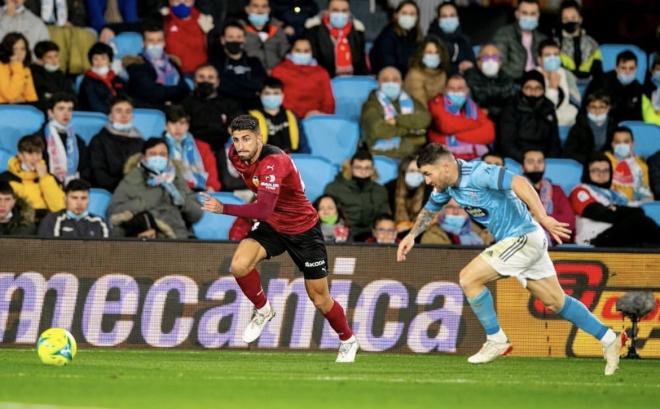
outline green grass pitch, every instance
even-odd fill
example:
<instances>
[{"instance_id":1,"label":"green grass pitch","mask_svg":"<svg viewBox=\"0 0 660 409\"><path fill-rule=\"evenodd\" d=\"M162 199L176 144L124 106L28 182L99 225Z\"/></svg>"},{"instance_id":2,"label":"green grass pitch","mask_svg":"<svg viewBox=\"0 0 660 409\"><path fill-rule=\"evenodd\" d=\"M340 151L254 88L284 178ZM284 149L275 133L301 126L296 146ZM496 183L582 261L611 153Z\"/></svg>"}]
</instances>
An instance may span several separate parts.
<instances>
[{"instance_id":1,"label":"green grass pitch","mask_svg":"<svg viewBox=\"0 0 660 409\"><path fill-rule=\"evenodd\" d=\"M487 365L471 366L463 356L429 355L359 354L355 365L339 365L334 363L335 354L268 351L196 351L97 349L81 350L71 366L65 367L49 367L41 364L34 349L0 349L0 409L37 408L41 409L82 408L196 408L258 408L263 409L322 408L488 408L551 408L556 409L587 408L656 407L660 401L660 360L622 361L620 370L612 377L603 377L604 360L596 359L538 359L505 357Z\"/></svg>"}]
</instances>

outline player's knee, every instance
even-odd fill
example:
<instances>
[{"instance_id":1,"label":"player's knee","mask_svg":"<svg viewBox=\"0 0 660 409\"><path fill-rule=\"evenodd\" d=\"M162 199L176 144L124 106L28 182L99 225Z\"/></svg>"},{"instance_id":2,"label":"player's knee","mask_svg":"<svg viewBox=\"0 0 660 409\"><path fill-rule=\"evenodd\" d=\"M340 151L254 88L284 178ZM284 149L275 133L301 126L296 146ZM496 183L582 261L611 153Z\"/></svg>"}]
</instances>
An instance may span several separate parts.
<instances>
[{"instance_id":1,"label":"player's knee","mask_svg":"<svg viewBox=\"0 0 660 409\"><path fill-rule=\"evenodd\" d=\"M470 288L474 285L474 281L471 275L467 269L463 269L459 274L459 284L463 290L469 289Z\"/></svg>"},{"instance_id":2,"label":"player's knee","mask_svg":"<svg viewBox=\"0 0 660 409\"><path fill-rule=\"evenodd\" d=\"M251 271L249 259L241 258L234 258L231 263L230 272L236 277L241 277L246 275Z\"/></svg>"},{"instance_id":3,"label":"player's knee","mask_svg":"<svg viewBox=\"0 0 660 409\"><path fill-rule=\"evenodd\" d=\"M309 297L312 302L316 308L322 311L324 311L327 309L328 305L332 303L332 300L329 294L324 294L316 293L314 294L309 294Z\"/></svg>"},{"instance_id":4,"label":"player's knee","mask_svg":"<svg viewBox=\"0 0 660 409\"><path fill-rule=\"evenodd\" d=\"M543 301L544 307L554 313L558 313L562 309L563 305L563 300L556 299L553 299L549 300Z\"/></svg>"}]
</instances>

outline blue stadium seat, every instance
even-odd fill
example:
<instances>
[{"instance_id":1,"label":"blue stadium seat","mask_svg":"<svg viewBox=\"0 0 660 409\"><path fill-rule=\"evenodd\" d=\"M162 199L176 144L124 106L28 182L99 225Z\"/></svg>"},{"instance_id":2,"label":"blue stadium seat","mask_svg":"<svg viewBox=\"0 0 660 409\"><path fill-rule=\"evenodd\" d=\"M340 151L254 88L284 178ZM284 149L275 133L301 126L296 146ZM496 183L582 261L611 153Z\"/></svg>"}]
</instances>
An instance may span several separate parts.
<instances>
[{"instance_id":1,"label":"blue stadium seat","mask_svg":"<svg viewBox=\"0 0 660 409\"><path fill-rule=\"evenodd\" d=\"M27 105L0 105L0 148L13 153L16 151L16 145L18 140L23 136L35 133L41 129L45 119L44 114L35 107Z\"/></svg>"},{"instance_id":2,"label":"blue stadium seat","mask_svg":"<svg viewBox=\"0 0 660 409\"><path fill-rule=\"evenodd\" d=\"M359 128L356 122L330 115L320 115L311 117L303 120L302 125L308 141L312 155L324 157L334 164L340 166L345 160L350 158L356 151L359 139Z\"/></svg>"},{"instance_id":3,"label":"blue stadium seat","mask_svg":"<svg viewBox=\"0 0 660 409\"><path fill-rule=\"evenodd\" d=\"M635 154L644 158L647 158L660 150L660 126L645 123L640 121L626 121L619 124L628 127L633 131Z\"/></svg>"},{"instance_id":4,"label":"blue stadium seat","mask_svg":"<svg viewBox=\"0 0 660 409\"><path fill-rule=\"evenodd\" d=\"M563 147L566 142L571 126L559 126L559 137L561 144Z\"/></svg>"},{"instance_id":5,"label":"blue stadium seat","mask_svg":"<svg viewBox=\"0 0 660 409\"><path fill-rule=\"evenodd\" d=\"M476 58L477 55L478 56L481 49L481 45L475 45L471 48L473 48L473 52Z\"/></svg>"},{"instance_id":6,"label":"blue stadium seat","mask_svg":"<svg viewBox=\"0 0 660 409\"><path fill-rule=\"evenodd\" d=\"M143 49L143 43L142 34L135 32L124 32L114 37L114 42L117 50L117 54L114 58L121 58L127 55L137 55L141 53Z\"/></svg>"},{"instance_id":7,"label":"blue stadium seat","mask_svg":"<svg viewBox=\"0 0 660 409\"><path fill-rule=\"evenodd\" d=\"M161 111L153 109L143 109L139 108L133 110L133 126L140 131L144 139L147 139L151 137L161 137L165 129L165 125L166 121L164 113Z\"/></svg>"},{"instance_id":8,"label":"blue stadium seat","mask_svg":"<svg viewBox=\"0 0 660 409\"><path fill-rule=\"evenodd\" d=\"M656 222L656 224L660 225L660 201L653 201L655 202L646 203L641 206L647 216L652 219Z\"/></svg>"},{"instance_id":9,"label":"blue stadium seat","mask_svg":"<svg viewBox=\"0 0 660 409\"><path fill-rule=\"evenodd\" d=\"M370 92L378 87L377 81L373 78L369 76L341 76L332 79L332 88L335 101L335 115L345 117L354 121L358 121L360 117L362 105L366 100Z\"/></svg>"},{"instance_id":10,"label":"blue stadium seat","mask_svg":"<svg viewBox=\"0 0 660 409\"><path fill-rule=\"evenodd\" d=\"M505 168L511 172L517 175L522 175L523 173L521 164L519 164L516 160L506 157L504 163L505 161Z\"/></svg>"},{"instance_id":11,"label":"blue stadium seat","mask_svg":"<svg viewBox=\"0 0 660 409\"><path fill-rule=\"evenodd\" d=\"M93 137L103 128L108 121L108 119L106 115L96 112L75 111L72 118L71 124L75 131L85 142L88 146Z\"/></svg>"},{"instance_id":12,"label":"blue stadium seat","mask_svg":"<svg viewBox=\"0 0 660 409\"><path fill-rule=\"evenodd\" d=\"M77 95L79 94L82 81L84 77L84 75L82 74L80 74L76 76L74 85L74 89Z\"/></svg>"},{"instance_id":13,"label":"blue stadium seat","mask_svg":"<svg viewBox=\"0 0 660 409\"><path fill-rule=\"evenodd\" d=\"M582 174L583 166L578 162L572 159L550 158L545 158L545 172L544 176L554 184L559 185L567 196L571 194L570 193L575 186L580 183Z\"/></svg>"},{"instance_id":14,"label":"blue stadium seat","mask_svg":"<svg viewBox=\"0 0 660 409\"><path fill-rule=\"evenodd\" d=\"M188 78L190 77L185 77L184 79L186 83L191 91L195 89L195 84L193 80L194 79Z\"/></svg>"},{"instance_id":15,"label":"blue stadium seat","mask_svg":"<svg viewBox=\"0 0 660 409\"><path fill-rule=\"evenodd\" d=\"M0 149L0 173L1 173L7 170L8 166L8 162L9 160L13 155L12 153L3 149Z\"/></svg>"},{"instance_id":16,"label":"blue stadium seat","mask_svg":"<svg viewBox=\"0 0 660 409\"><path fill-rule=\"evenodd\" d=\"M626 50L632 51L637 57L637 71L636 73L638 81L643 84L647 68L647 54L637 46L629 44L602 44L600 47L602 55L603 71L609 71L614 69L616 65L616 58L619 53Z\"/></svg>"},{"instance_id":17,"label":"blue stadium seat","mask_svg":"<svg viewBox=\"0 0 660 409\"><path fill-rule=\"evenodd\" d=\"M291 156L302 178L305 185L305 195L312 202L322 195L325 189L326 185L333 181L337 173L337 167L333 165L330 161L322 157L304 154L292 154Z\"/></svg>"},{"instance_id":18,"label":"blue stadium seat","mask_svg":"<svg viewBox=\"0 0 660 409\"><path fill-rule=\"evenodd\" d=\"M193 225L193 231L196 237L201 240L227 240L229 232L236 218L233 216L214 214L208 212L204 212L203 216L198 222ZM226 204L244 204L243 201L229 192L218 192L210 194L215 198ZM201 197L198 198L201 204Z\"/></svg>"},{"instance_id":19,"label":"blue stadium seat","mask_svg":"<svg viewBox=\"0 0 660 409\"><path fill-rule=\"evenodd\" d=\"M378 155L374 157L374 165L376 169L378 176L378 183L383 185L397 178L398 174L398 162L391 158L384 156Z\"/></svg>"},{"instance_id":20,"label":"blue stadium seat","mask_svg":"<svg viewBox=\"0 0 660 409\"><path fill-rule=\"evenodd\" d=\"M90 190L89 205L88 210L90 214L91 214L105 218L107 217L107 210L112 198L112 194L105 189L97 188L93 188Z\"/></svg>"}]
</instances>

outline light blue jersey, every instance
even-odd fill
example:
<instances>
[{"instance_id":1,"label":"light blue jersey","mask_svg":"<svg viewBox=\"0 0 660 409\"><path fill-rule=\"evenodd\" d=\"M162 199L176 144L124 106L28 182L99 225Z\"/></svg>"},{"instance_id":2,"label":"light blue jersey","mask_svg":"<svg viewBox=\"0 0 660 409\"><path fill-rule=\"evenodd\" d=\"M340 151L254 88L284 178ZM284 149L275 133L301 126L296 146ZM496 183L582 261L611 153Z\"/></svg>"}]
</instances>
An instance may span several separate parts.
<instances>
[{"instance_id":1,"label":"light blue jersey","mask_svg":"<svg viewBox=\"0 0 660 409\"><path fill-rule=\"evenodd\" d=\"M514 193L511 189L513 174L502 167L487 164L481 161L474 161L468 162L458 159L459 180L456 186L449 187L443 192L433 192L424 208L432 212L438 212L452 197L468 213L473 220L486 227L498 241L508 237L516 237L532 232L540 227L533 219L526 206Z\"/></svg>"}]
</instances>

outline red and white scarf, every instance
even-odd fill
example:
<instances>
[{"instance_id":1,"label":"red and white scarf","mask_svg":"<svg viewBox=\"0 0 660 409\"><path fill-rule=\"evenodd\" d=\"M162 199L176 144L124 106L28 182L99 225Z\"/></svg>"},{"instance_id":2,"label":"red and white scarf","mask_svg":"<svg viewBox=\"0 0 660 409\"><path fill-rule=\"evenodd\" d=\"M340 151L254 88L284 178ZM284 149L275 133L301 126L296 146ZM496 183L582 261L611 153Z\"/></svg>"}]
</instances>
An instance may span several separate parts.
<instances>
[{"instance_id":1,"label":"red and white scarf","mask_svg":"<svg viewBox=\"0 0 660 409\"><path fill-rule=\"evenodd\" d=\"M322 17L323 22L329 31L333 42L335 45L335 69L336 75L353 75L353 66L351 50L349 42L347 38L351 31L353 26L350 20L348 22L343 28L339 29L332 26L329 21L329 15L327 14Z\"/></svg>"}]
</instances>

